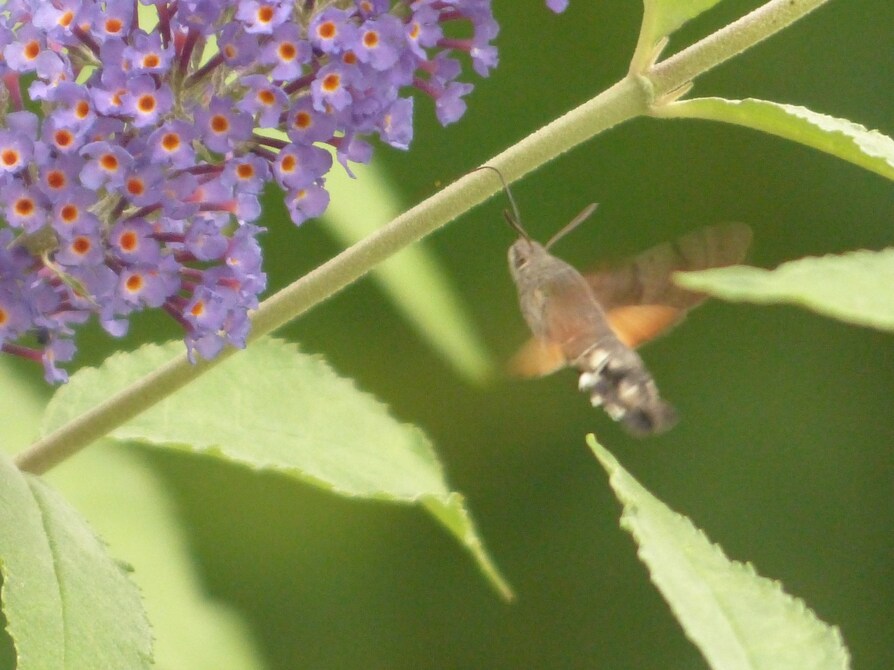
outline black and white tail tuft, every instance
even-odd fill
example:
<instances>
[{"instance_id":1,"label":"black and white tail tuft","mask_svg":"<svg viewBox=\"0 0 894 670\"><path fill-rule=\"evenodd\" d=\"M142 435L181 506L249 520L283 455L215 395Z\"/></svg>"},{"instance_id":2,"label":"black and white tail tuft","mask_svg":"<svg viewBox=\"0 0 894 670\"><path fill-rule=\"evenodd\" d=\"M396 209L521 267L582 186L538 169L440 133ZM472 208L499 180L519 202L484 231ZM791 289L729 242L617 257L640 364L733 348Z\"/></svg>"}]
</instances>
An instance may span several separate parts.
<instances>
[{"instance_id":1,"label":"black and white tail tuft","mask_svg":"<svg viewBox=\"0 0 894 670\"><path fill-rule=\"evenodd\" d=\"M612 419L619 422L633 435L642 436L663 432L671 428L677 421L677 415L672 405L662 400L655 383L638 354L612 337L603 340L579 357L575 364L581 371L579 382L580 390L589 394L593 406L602 406Z\"/></svg>"}]
</instances>

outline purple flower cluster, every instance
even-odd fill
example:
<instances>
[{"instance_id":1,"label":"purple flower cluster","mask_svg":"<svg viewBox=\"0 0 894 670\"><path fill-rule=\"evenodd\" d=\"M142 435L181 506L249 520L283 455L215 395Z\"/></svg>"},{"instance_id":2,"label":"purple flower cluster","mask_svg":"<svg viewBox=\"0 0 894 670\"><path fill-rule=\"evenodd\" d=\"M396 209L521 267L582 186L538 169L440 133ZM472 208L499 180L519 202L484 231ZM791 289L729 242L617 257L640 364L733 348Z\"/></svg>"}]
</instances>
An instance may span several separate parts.
<instances>
[{"instance_id":1,"label":"purple flower cluster","mask_svg":"<svg viewBox=\"0 0 894 670\"><path fill-rule=\"evenodd\" d=\"M413 89L432 97L437 117L445 125L462 117L471 84L460 82L460 54L484 77L496 64L496 25L486 0L138 0L88 0L7 0L0 8L0 301L0 345L3 351L42 361L48 381L64 381L68 376L56 365L74 356L73 327L95 314L109 334L124 334L130 314L148 307L165 309L183 328L190 356L214 357L226 343L243 347L249 330L248 315L266 284L258 241L259 194L267 181L274 181L284 190L287 207L295 224L321 214L329 203L323 180L335 158L342 164L368 161L373 147L363 138L377 136L392 147L407 148L412 138ZM157 19L151 29L145 22L147 8ZM30 336L36 347L20 343Z\"/></svg>"}]
</instances>

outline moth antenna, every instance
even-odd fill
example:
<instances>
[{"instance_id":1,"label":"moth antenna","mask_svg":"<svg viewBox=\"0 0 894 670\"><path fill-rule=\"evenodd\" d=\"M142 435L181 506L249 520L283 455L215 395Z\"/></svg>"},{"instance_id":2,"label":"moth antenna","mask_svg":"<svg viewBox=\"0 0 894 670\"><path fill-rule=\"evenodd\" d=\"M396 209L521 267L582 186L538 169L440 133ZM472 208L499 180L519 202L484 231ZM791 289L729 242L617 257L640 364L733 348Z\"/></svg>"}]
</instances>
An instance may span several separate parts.
<instances>
[{"instance_id":1,"label":"moth antenna","mask_svg":"<svg viewBox=\"0 0 894 670\"><path fill-rule=\"evenodd\" d=\"M518 207L506 181L499 169L489 165L484 165L472 171L487 169L493 170L497 175L503 187L505 193L511 205L511 212L504 210L503 214L505 219L514 230L525 239L532 240L525 230L522 225Z\"/></svg>"},{"instance_id":2,"label":"moth antenna","mask_svg":"<svg viewBox=\"0 0 894 670\"><path fill-rule=\"evenodd\" d=\"M597 203L591 203L567 224L550 238L543 248L548 250L551 246L576 228L594 212L598 205Z\"/></svg>"}]
</instances>

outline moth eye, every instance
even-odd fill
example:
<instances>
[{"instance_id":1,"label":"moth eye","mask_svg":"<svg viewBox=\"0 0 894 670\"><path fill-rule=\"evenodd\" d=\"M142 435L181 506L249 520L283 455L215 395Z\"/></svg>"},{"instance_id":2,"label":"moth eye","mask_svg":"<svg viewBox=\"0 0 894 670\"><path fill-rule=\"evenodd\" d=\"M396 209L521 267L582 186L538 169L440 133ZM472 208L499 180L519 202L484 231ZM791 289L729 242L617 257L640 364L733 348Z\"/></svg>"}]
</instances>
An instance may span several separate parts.
<instances>
[{"instance_id":1,"label":"moth eye","mask_svg":"<svg viewBox=\"0 0 894 670\"><path fill-rule=\"evenodd\" d=\"M528 259L527 255L522 252L518 247L513 247L511 255L511 262L514 269L518 270L524 268L528 263Z\"/></svg>"}]
</instances>

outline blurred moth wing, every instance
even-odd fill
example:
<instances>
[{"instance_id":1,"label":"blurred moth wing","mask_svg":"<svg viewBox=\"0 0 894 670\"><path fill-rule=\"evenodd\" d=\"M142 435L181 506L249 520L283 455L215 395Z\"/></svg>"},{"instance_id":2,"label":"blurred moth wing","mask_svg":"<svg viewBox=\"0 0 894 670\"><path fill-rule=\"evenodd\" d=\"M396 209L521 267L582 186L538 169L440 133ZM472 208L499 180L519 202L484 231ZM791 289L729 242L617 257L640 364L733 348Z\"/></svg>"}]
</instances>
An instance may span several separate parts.
<instances>
[{"instance_id":1,"label":"blurred moth wing","mask_svg":"<svg viewBox=\"0 0 894 670\"><path fill-rule=\"evenodd\" d=\"M635 348L664 334L683 320L689 310L706 300L706 295L684 290L672 282L673 272L702 270L736 264L744 260L752 238L751 228L741 223L725 223L699 229L674 241L655 246L619 265L583 275L595 299L604 311L609 326L620 341L630 348ZM534 336L519 349L507 365L511 374L522 377L537 377L549 374L571 363L565 356L560 345L554 341Z\"/></svg>"},{"instance_id":2,"label":"blurred moth wing","mask_svg":"<svg viewBox=\"0 0 894 670\"><path fill-rule=\"evenodd\" d=\"M680 271L695 271L737 264L743 260L751 243L752 233L747 225L739 223L723 223L694 231L674 241L660 244L645 251L617 266L584 275L596 298L607 311L630 305L665 305L685 312L703 302L706 296L677 287L672 280L673 273Z\"/></svg>"}]
</instances>

